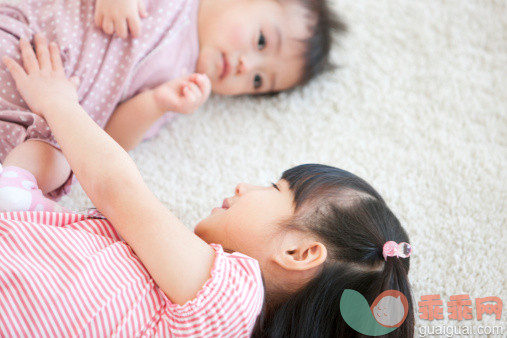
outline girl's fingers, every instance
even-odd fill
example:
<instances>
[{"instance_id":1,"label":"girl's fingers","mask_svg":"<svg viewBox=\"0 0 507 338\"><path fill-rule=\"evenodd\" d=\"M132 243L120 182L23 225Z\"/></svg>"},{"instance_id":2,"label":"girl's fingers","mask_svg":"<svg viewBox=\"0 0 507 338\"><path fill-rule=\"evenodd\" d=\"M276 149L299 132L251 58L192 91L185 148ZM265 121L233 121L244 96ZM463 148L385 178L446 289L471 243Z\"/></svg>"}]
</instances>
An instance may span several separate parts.
<instances>
[{"instance_id":1,"label":"girl's fingers","mask_svg":"<svg viewBox=\"0 0 507 338\"><path fill-rule=\"evenodd\" d=\"M25 38L21 38L20 41L20 46L23 63L24 68L28 74L29 73L40 70L39 69L39 64L32 47L30 43Z\"/></svg>"},{"instance_id":2,"label":"girl's fingers","mask_svg":"<svg viewBox=\"0 0 507 338\"><path fill-rule=\"evenodd\" d=\"M11 74L15 81L17 82L22 79L27 75L22 66L20 65L15 61L11 58L7 56L3 56L2 60Z\"/></svg>"},{"instance_id":3,"label":"girl's fingers","mask_svg":"<svg viewBox=\"0 0 507 338\"><path fill-rule=\"evenodd\" d=\"M46 39L40 34L36 34L34 39L35 41L37 57L40 69L43 70L47 70L51 68L51 62L47 43Z\"/></svg>"},{"instance_id":4,"label":"girl's fingers","mask_svg":"<svg viewBox=\"0 0 507 338\"><path fill-rule=\"evenodd\" d=\"M72 76L69 80L75 88L77 90L79 86L80 82L80 81L79 77L75 76L73 78Z\"/></svg>"},{"instance_id":5,"label":"girl's fingers","mask_svg":"<svg viewBox=\"0 0 507 338\"><path fill-rule=\"evenodd\" d=\"M7 56L3 56L2 60L7 67L12 76L17 83L25 78L30 74L37 75L41 74L41 70L60 72L63 75L63 67L58 46L53 41L48 47L45 38L40 39L41 35L38 35L34 38L36 39L38 58L35 55L31 46L27 40L23 38L20 39L20 45L24 67L24 68L11 58ZM76 84L78 84L78 78L71 81Z\"/></svg>"},{"instance_id":6,"label":"girl's fingers","mask_svg":"<svg viewBox=\"0 0 507 338\"><path fill-rule=\"evenodd\" d=\"M63 67L61 59L60 52L59 48L56 43L52 42L49 45L49 51L52 67L54 71L58 71L63 70Z\"/></svg>"}]
</instances>

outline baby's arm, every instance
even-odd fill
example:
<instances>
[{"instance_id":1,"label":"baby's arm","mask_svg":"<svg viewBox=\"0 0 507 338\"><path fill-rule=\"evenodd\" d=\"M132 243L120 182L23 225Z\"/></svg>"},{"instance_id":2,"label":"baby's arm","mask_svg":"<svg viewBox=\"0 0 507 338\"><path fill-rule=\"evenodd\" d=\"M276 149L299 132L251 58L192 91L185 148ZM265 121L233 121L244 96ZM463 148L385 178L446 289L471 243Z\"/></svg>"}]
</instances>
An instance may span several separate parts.
<instances>
[{"instance_id":1,"label":"baby's arm","mask_svg":"<svg viewBox=\"0 0 507 338\"><path fill-rule=\"evenodd\" d=\"M58 47L52 43L49 51L46 42L41 35L35 35L37 54L36 58L29 42L23 38L20 43L24 69L14 60L5 56L3 60L11 73L24 100L33 112L44 117L48 123L70 165L84 190L98 209L107 217L121 236L132 248L163 292L175 303L182 304L194 298L209 277L214 258L214 250L186 227L154 196L143 181L139 172L129 155L93 121L79 104L75 84L66 79L61 62Z\"/></svg>"},{"instance_id":2,"label":"baby's arm","mask_svg":"<svg viewBox=\"0 0 507 338\"><path fill-rule=\"evenodd\" d=\"M127 38L129 30L133 37L139 37L141 26L140 18L144 18L148 15L142 0L96 0L95 9L95 23L98 27L102 28L105 33L110 35L116 32L116 34L122 38Z\"/></svg>"},{"instance_id":3,"label":"baby's arm","mask_svg":"<svg viewBox=\"0 0 507 338\"><path fill-rule=\"evenodd\" d=\"M205 75L197 74L193 74L188 76L167 82L159 86L152 90L147 90L124 102L117 107L105 128L106 132L114 138L124 149L128 151L134 148L142 139L144 135L151 125L166 112L169 111L188 114L192 112L205 102L209 96L211 91L211 84L209 78Z\"/></svg>"},{"instance_id":4,"label":"baby's arm","mask_svg":"<svg viewBox=\"0 0 507 338\"><path fill-rule=\"evenodd\" d=\"M109 135L127 151L133 149L142 140L143 136L149 128L157 119L161 117L163 113L156 105L154 100L152 91L148 90L120 104L115 110L107 124L105 130Z\"/></svg>"}]
</instances>

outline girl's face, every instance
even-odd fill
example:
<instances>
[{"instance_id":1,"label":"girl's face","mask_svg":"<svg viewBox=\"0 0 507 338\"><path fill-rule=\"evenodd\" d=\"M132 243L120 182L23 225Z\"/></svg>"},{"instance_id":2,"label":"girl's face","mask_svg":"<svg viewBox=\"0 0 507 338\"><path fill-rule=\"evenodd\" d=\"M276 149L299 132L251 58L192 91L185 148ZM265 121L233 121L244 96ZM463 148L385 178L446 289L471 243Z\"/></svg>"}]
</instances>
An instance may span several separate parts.
<instances>
[{"instance_id":1,"label":"girl's face","mask_svg":"<svg viewBox=\"0 0 507 338\"><path fill-rule=\"evenodd\" d=\"M303 45L299 40L305 40L310 36L308 11L294 1L260 0L202 0L199 15L199 36L200 52L197 64L197 71L208 75L212 84L212 89L215 93L227 95L250 94L281 91L296 86L301 77L304 60L302 55Z\"/></svg>"},{"instance_id":2,"label":"girl's face","mask_svg":"<svg viewBox=\"0 0 507 338\"><path fill-rule=\"evenodd\" d=\"M282 238L279 223L293 216L294 212L293 195L286 181L281 180L269 187L255 186L242 183L236 187L234 196L224 199L222 206L213 209L210 215L198 223L194 230L196 234L208 243L215 243L220 244L226 249L240 252L261 261L268 258L273 249L278 248Z\"/></svg>"}]
</instances>

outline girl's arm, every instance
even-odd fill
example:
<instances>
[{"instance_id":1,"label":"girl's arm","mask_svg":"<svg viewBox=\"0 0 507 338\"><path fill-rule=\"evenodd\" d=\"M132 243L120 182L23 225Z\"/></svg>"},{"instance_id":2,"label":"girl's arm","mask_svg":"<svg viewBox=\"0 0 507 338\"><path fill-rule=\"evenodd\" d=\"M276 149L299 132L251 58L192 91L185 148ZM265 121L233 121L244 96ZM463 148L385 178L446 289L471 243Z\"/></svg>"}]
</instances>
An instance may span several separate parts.
<instances>
[{"instance_id":1,"label":"girl's arm","mask_svg":"<svg viewBox=\"0 0 507 338\"><path fill-rule=\"evenodd\" d=\"M48 51L47 42L39 35L35 37L37 53L37 58L27 40L20 40L24 69L13 60L7 57L3 59L16 82L17 87L25 101L33 112L44 117L48 123L70 165L84 190L98 209L107 217L119 233L136 253L160 288L174 303L181 304L194 298L209 277L214 258L214 250L182 224L148 189L135 165L127 153L93 121L78 103L76 91L72 81L66 80L61 63L58 47L53 43Z\"/></svg>"},{"instance_id":2,"label":"girl's arm","mask_svg":"<svg viewBox=\"0 0 507 338\"><path fill-rule=\"evenodd\" d=\"M106 132L114 138L124 149L128 151L134 148L142 139L145 134L152 124L156 122L165 112L169 111L187 114L194 111L207 100L211 91L211 84L209 79L206 75L198 74L193 74L167 82L151 90L145 91L122 103L117 107L105 128Z\"/></svg>"}]
</instances>

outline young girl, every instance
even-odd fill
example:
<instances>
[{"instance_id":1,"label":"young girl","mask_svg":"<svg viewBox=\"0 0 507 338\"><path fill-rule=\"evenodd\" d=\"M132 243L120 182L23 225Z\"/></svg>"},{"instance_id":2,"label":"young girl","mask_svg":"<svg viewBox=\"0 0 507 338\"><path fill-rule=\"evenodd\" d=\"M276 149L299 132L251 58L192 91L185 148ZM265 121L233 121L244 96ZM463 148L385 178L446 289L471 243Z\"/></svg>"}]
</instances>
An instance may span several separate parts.
<instances>
[{"instance_id":1,"label":"young girl","mask_svg":"<svg viewBox=\"0 0 507 338\"><path fill-rule=\"evenodd\" d=\"M401 326L389 336L413 337L414 317L408 275L410 258L401 258L383 250L387 241L408 242L408 236L379 194L365 181L346 171L322 165L302 165L286 171L278 182L266 188L239 183L233 196L225 199L221 207L213 209L208 217L198 223L193 233L162 205L148 189L129 155L91 119L80 105L74 84L66 79L56 44L48 46L37 38L37 58L26 40L21 43L24 69L12 59L3 57L22 96L32 111L46 119L84 190L108 221L67 213L0 213L0 332L8 336L98 336L273 337L351 337L360 335L345 324L340 312L340 296L346 288L361 292L369 303L384 290L395 289L402 292L409 301L408 315Z\"/></svg>"},{"instance_id":2,"label":"young girl","mask_svg":"<svg viewBox=\"0 0 507 338\"><path fill-rule=\"evenodd\" d=\"M332 29L343 30L343 24L335 19L323 0L149 0L144 10L144 0L98 0L70 1L41 0L37 1L22 1L0 5L0 52L19 60L18 40L22 37L32 41L35 32L43 32L46 38L61 45L65 74L79 78L78 99L90 116L127 150L132 149L142 138L154 135L164 121L178 113L191 113L207 99L211 89L218 94L232 95L277 92L304 83L326 67ZM45 121L30 111L15 89L12 78L4 68L0 67L0 162L7 166L17 166L29 171L44 194L56 199L70 189L71 170ZM127 36L127 25L137 38L121 39ZM139 33L141 21L137 9L142 16L142 29ZM104 33L102 27L107 33L118 32L114 36ZM53 210L48 204L45 210Z\"/></svg>"}]
</instances>

